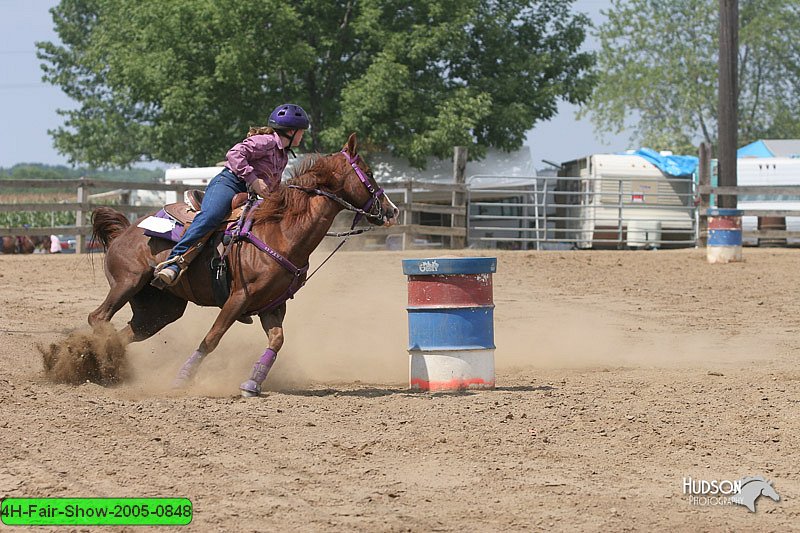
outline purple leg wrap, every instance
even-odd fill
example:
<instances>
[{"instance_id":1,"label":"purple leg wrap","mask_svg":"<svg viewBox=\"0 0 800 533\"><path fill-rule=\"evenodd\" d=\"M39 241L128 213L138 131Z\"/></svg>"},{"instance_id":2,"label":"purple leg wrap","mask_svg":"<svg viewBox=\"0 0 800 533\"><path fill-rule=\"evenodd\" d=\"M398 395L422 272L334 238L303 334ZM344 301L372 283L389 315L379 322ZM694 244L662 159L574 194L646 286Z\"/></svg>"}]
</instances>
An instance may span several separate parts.
<instances>
[{"instance_id":1,"label":"purple leg wrap","mask_svg":"<svg viewBox=\"0 0 800 533\"><path fill-rule=\"evenodd\" d=\"M189 383L196 373L206 354L198 350L197 349L183 365L176 376L175 380L173 382L173 388L180 388L184 387Z\"/></svg>"},{"instance_id":2,"label":"purple leg wrap","mask_svg":"<svg viewBox=\"0 0 800 533\"><path fill-rule=\"evenodd\" d=\"M277 353L269 347L254 365L250 379L240 385L241 391L247 395L258 395L261 391L261 385L266 378L277 357Z\"/></svg>"}]
</instances>

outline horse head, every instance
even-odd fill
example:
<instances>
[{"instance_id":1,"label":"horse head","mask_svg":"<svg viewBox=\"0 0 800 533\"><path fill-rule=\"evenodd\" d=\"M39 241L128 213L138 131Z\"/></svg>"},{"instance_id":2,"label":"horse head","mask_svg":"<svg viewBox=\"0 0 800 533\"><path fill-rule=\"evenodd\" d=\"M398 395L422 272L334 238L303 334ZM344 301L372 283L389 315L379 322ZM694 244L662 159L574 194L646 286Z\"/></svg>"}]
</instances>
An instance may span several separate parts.
<instances>
[{"instance_id":1,"label":"horse head","mask_svg":"<svg viewBox=\"0 0 800 533\"><path fill-rule=\"evenodd\" d=\"M775 501L780 501L780 496L774 488L771 481L767 481L761 488L761 495L768 497Z\"/></svg>"},{"instance_id":2,"label":"horse head","mask_svg":"<svg viewBox=\"0 0 800 533\"><path fill-rule=\"evenodd\" d=\"M737 504L747 507L750 512L755 512L755 508L756 500L761 496L767 496L775 501L779 501L780 497L773 487L771 482L766 480L760 476L753 476L740 479L741 489L739 493L731 497L731 502Z\"/></svg>"},{"instance_id":3,"label":"horse head","mask_svg":"<svg viewBox=\"0 0 800 533\"><path fill-rule=\"evenodd\" d=\"M366 217L371 224L389 226L396 224L399 210L377 184L369 167L363 158L359 157L356 134L352 133L341 151L342 159L342 172L337 174L343 177L342 188L344 199L368 213Z\"/></svg>"}]
</instances>

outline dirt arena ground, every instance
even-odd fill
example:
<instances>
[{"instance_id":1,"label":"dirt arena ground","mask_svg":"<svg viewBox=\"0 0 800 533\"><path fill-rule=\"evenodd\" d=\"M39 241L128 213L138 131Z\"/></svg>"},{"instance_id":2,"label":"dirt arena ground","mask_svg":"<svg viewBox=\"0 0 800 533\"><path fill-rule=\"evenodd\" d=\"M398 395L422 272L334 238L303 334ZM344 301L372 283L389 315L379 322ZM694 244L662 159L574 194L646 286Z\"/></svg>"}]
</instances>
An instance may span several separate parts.
<instances>
[{"instance_id":1,"label":"dirt arena ground","mask_svg":"<svg viewBox=\"0 0 800 533\"><path fill-rule=\"evenodd\" d=\"M36 343L56 342L72 329L84 327L87 314L103 300L107 287L99 256L0 256L0 497L189 497L195 506L194 522L183 531L489 531L550 530L657 531L788 531L800 524L800 250L745 249L746 263L708 266L702 250L639 252L497 252L499 270L494 277L497 390L459 394L420 394L407 392L406 284L400 258L431 256L424 252L343 252L334 257L289 306L285 343L263 398L241 400L237 388L266 344L260 327L236 324L201 370L196 386L184 394L169 390L168 383L212 323L214 310L191 307L183 318L152 339L128 348L134 379L117 387L54 385L44 380ZM758 474L772 481L782 501L759 498L755 514L740 506L692 506L683 492L682 479L735 479ZM126 308L113 321L120 328L130 316Z\"/></svg>"}]
</instances>

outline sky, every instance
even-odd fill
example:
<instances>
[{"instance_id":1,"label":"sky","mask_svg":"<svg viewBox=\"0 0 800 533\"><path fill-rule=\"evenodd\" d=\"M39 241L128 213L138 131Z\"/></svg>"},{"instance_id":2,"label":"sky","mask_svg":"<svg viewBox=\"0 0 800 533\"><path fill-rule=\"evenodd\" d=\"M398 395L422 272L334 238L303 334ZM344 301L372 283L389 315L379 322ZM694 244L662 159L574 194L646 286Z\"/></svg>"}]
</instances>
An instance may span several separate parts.
<instances>
[{"instance_id":1,"label":"sky","mask_svg":"<svg viewBox=\"0 0 800 533\"><path fill-rule=\"evenodd\" d=\"M42 82L42 71L34 50L37 41L57 41L49 9L58 4L58 0L0 0L0 108L0 167L10 167L19 163L68 164L67 157L58 153L48 132L63 124L64 118L57 113L57 109L69 109L76 106L59 88ZM567 103L560 103L557 116L550 121L539 123L527 134L527 140L536 168L542 167L541 160L564 162L593 153L622 151L628 148L628 135L623 134L604 139L596 133L589 119L576 119L575 114L578 108ZM596 26L603 22L601 11L610 7L610 0L575 0L574 9L587 14ZM585 48L590 50L597 46L596 41L589 37Z\"/></svg>"}]
</instances>

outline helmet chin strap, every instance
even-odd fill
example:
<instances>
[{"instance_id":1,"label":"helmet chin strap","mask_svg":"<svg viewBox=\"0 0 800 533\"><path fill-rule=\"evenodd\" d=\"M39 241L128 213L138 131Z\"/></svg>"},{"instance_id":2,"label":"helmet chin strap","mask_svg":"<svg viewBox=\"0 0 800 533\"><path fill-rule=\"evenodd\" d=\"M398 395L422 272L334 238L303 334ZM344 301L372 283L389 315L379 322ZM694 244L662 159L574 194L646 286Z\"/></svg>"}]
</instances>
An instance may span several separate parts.
<instances>
[{"instance_id":1,"label":"helmet chin strap","mask_svg":"<svg viewBox=\"0 0 800 533\"><path fill-rule=\"evenodd\" d=\"M297 130L294 130L294 133L290 136L285 134L284 130L279 130L278 132L279 136L283 137L283 138L288 140L288 142L284 149L289 151L295 159L297 158L296 154L292 149L292 144L293 146L294 139L297 134Z\"/></svg>"}]
</instances>

